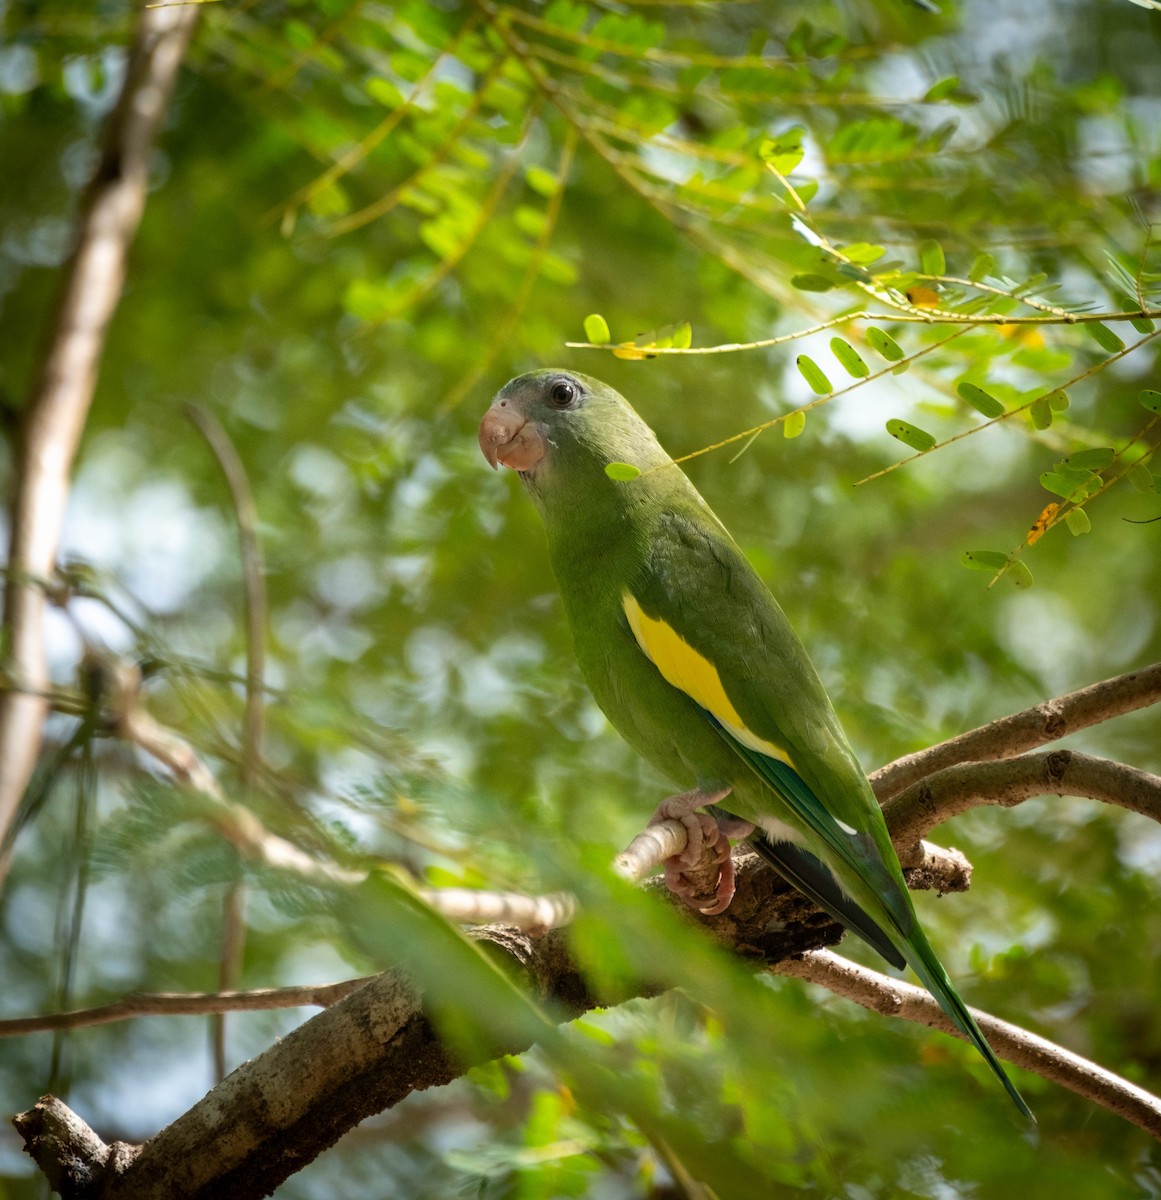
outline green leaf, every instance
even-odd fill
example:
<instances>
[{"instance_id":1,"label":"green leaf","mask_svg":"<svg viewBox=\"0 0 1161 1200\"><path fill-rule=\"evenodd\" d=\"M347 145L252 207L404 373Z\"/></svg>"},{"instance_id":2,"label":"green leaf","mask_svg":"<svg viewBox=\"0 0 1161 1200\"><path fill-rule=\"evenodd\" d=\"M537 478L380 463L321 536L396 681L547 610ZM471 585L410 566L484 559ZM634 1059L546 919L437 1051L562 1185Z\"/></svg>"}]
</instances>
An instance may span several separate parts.
<instances>
[{"instance_id":1,"label":"green leaf","mask_svg":"<svg viewBox=\"0 0 1161 1200\"><path fill-rule=\"evenodd\" d=\"M889 361L898 362L905 357L904 351L892 337L884 331L876 327L869 327L866 332L867 341L880 356Z\"/></svg>"},{"instance_id":2,"label":"green leaf","mask_svg":"<svg viewBox=\"0 0 1161 1200\"><path fill-rule=\"evenodd\" d=\"M607 322L602 315L596 313L586 316L583 323L585 334L590 343L601 345L607 344L611 339L611 335Z\"/></svg>"},{"instance_id":3,"label":"green leaf","mask_svg":"<svg viewBox=\"0 0 1161 1200\"><path fill-rule=\"evenodd\" d=\"M1141 405L1149 411L1154 413L1161 414L1161 391L1150 389L1142 389L1139 393L1138 398Z\"/></svg>"},{"instance_id":4,"label":"green leaf","mask_svg":"<svg viewBox=\"0 0 1161 1200\"><path fill-rule=\"evenodd\" d=\"M823 292L831 290L836 286L836 282L824 276L811 273L804 273L792 276L790 281L792 286L799 290L814 292Z\"/></svg>"},{"instance_id":5,"label":"green leaf","mask_svg":"<svg viewBox=\"0 0 1161 1200\"><path fill-rule=\"evenodd\" d=\"M1127 477L1132 487L1137 491L1143 493L1153 493L1156 489L1156 481L1151 471L1142 463L1136 463L1129 469Z\"/></svg>"},{"instance_id":6,"label":"green leaf","mask_svg":"<svg viewBox=\"0 0 1161 1200\"><path fill-rule=\"evenodd\" d=\"M889 434L919 452L927 452L936 445L936 438L928 432L900 419L891 419L886 422L886 429Z\"/></svg>"},{"instance_id":7,"label":"green leaf","mask_svg":"<svg viewBox=\"0 0 1161 1200\"><path fill-rule=\"evenodd\" d=\"M1030 588L1034 581L1032 573L1026 564L1020 560L1013 563L1008 573L1010 579L1015 587L1022 589Z\"/></svg>"},{"instance_id":8,"label":"green leaf","mask_svg":"<svg viewBox=\"0 0 1161 1200\"><path fill-rule=\"evenodd\" d=\"M964 552L960 559L962 565L970 569L985 571L994 571L1005 567L1009 560L1008 555L998 552L982 550Z\"/></svg>"},{"instance_id":9,"label":"green leaf","mask_svg":"<svg viewBox=\"0 0 1161 1200\"><path fill-rule=\"evenodd\" d=\"M783 434L786 439L794 439L801 435L805 428L806 420L806 413L802 411L792 411L785 419L783 423Z\"/></svg>"},{"instance_id":10,"label":"green leaf","mask_svg":"<svg viewBox=\"0 0 1161 1200\"><path fill-rule=\"evenodd\" d=\"M796 360L796 364L803 377L812 390L819 395L828 395L834 390L824 372L806 355L799 355Z\"/></svg>"},{"instance_id":11,"label":"green leaf","mask_svg":"<svg viewBox=\"0 0 1161 1200\"><path fill-rule=\"evenodd\" d=\"M941 276L946 274L946 264L944 252L939 242L933 239L928 239L921 244L919 253L922 270L925 274Z\"/></svg>"},{"instance_id":12,"label":"green leaf","mask_svg":"<svg viewBox=\"0 0 1161 1200\"><path fill-rule=\"evenodd\" d=\"M1073 535L1078 536L1087 533L1091 530L1091 521L1083 508L1072 508L1065 515L1065 522Z\"/></svg>"},{"instance_id":13,"label":"green leaf","mask_svg":"<svg viewBox=\"0 0 1161 1200\"><path fill-rule=\"evenodd\" d=\"M839 253L851 262L862 265L868 265L879 260L885 253L884 247L879 245L861 242L839 247Z\"/></svg>"},{"instance_id":14,"label":"green leaf","mask_svg":"<svg viewBox=\"0 0 1161 1200\"><path fill-rule=\"evenodd\" d=\"M531 189L541 195L547 197L553 196L557 190L559 185L555 175L545 168L535 165L527 165L524 172L526 182Z\"/></svg>"},{"instance_id":15,"label":"green leaf","mask_svg":"<svg viewBox=\"0 0 1161 1200\"><path fill-rule=\"evenodd\" d=\"M1053 412L1062 412L1067 410L1070 405L1070 400L1066 392L1062 390L1055 390L1047 396L1048 403Z\"/></svg>"},{"instance_id":16,"label":"green leaf","mask_svg":"<svg viewBox=\"0 0 1161 1200\"><path fill-rule=\"evenodd\" d=\"M871 370L855 349L848 343L840 337L834 337L830 343L831 349L841 366L854 378L865 378L869 376Z\"/></svg>"},{"instance_id":17,"label":"green leaf","mask_svg":"<svg viewBox=\"0 0 1161 1200\"><path fill-rule=\"evenodd\" d=\"M629 481L638 477L641 473L641 469L632 464L614 461L606 465L605 474L611 479L617 481Z\"/></svg>"},{"instance_id":18,"label":"green leaf","mask_svg":"<svg viewBox=\"0 0 1161 1200\"><path fill-rule=\"evenodd\" d=\"M1039 430L1046 430L1051 426L1053 418L1053 409L1047 396L1039 396L1031 405L1028 411L1030 419L1034 427Z\"/></svg>"},{"instance_id":19,"label":"green leaf","mask_svg":"<svg viewBox=\"0 0 1161 1200\"><path fill-rule=\"evenodd\" d=\"M939 81L930 88L923 98L923 103L935 103L950 97L956 93L960 87L961 80L955 76L949 76Z\"/></svg>"},{"instance_id":20,"label":"green leaf","mask_svg":"<svg viewBox=\"0 0 1161 1200\"><path fill-rule=\"evenodd\" d=\"M1086 332L1106 351L1113 353L1123 350L1125 345L1122 339L1106 325L1101 322L1090 322L1085 324Z\"/></svg>"},{"instance_id":21,"label":"green leaf","mask_svg":"<svg viewBox=\"0 0 1161 1200\"><path fill-rule=\"evenodd\" d=\"M671 345L675 348L685 349L691 347L692 337L692 328L690 322L680 322L674 328L671 337Z\"/></svg>"},{"instance_id":22,"label":"green leaf","mask_svg":"<svg viewBox=\"0 0 1161 1200\"><path fill-rule=\"evenodd\" d=\"M993 255L982 253L975 257L968 274L969 281L977 282L994 273L995 263Z\"/></svg>"},{"instance_id":23,"label":"green leaf","mask_svg":"<svg viewBox=\"0 0 1161 1200\"><path fill-rule=\"evenodd\" d=\"M1000 416L1006 411L1004 405L997 399L975 384L967 381L961 381L957 386L957 393L966 402L986 417L993 418Z\"/></svg>"},{"instance_id":24,"label":"green leaf","mask_svg":"<svg viewBox=\"0 0 1161 1200\"><path fill-rule=\"evenodd\" d=\"M791 174L801 161L804 153L802 143L806 131L800 127L795 127L779 135L775 138L763 141L759 147L759 155L766 164L780 175L785 176Z\"/></svg>"},{"instance_id":25,"label":"green leaf","mask_svg":"<svg viewBox=\"0 0 1161 1200\"><path fill-rule=\"evenodd\" d=\"M1042 473L1039 478L1040 485L1050 492L1063 498L1072 500L1083 499L1100 489L1102 482L1099 476L1089 471L1080 471L1072 470L1061 464L1053 471Z\"/></svg>"},{"instance_id":26,"label":"green leaf","mask_svg":"<svg viewBox=\"0 0 1161 1200\"><path fill-rule=\"evenodd\" d=\"M1100 447L1077 452L1062 460L1058 467L1067 467L1075 470L1089 472L1102 470L1111 465L1117 455L1113 447Z\"/></svg>"}]
</instances>

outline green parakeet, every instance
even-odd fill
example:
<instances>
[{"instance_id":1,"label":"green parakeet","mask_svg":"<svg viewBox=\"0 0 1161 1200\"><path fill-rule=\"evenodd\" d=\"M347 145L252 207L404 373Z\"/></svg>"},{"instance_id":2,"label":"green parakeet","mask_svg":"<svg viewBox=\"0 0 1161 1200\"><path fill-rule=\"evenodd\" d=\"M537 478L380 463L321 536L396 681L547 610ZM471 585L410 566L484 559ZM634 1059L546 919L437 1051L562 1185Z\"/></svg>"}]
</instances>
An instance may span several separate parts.
<instances>
[{"instance_id":1,"label":"green parakeet","mask_svg":"<svg viewBox=\"0 0 1161 1200\"><path fill-rule=\"evenodd\" d=\"M1031 1115L955 989L920 927L878 804L851 750L816 671L786 617L717 517L626 400L609 386L583 374L549 369L520 376L502 387L479 426L480 446L492 467L500 463L516 470L543 517L551 560L583 673L602 711L632 746L687 791L663 801L652 819L679 818L689 831L689 847L666 871L671 888L689 893L680 868L697 860L706 841L718 850L722 870L715 902L703 911L723 911L734 892L727 836L751 836L754 848L795 886L899 968L909 964L954 1023L980 1052L1025 1117ZM629 463L643 473L628 481L611 479L604 468L612 462Z\"/></svg>"}]
</instances>

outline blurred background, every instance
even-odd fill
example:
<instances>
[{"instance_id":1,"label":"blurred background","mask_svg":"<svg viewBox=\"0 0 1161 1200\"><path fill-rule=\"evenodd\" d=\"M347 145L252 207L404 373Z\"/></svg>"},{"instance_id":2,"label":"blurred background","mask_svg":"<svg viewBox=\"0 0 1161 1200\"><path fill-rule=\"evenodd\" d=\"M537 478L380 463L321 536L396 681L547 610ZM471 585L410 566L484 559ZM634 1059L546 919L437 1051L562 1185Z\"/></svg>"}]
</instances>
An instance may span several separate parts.
<instances>
[{"instance_id":1,"label":"blurred background","mask_svg":"<svg viewBox=\"0 0 1161 1200\"><path fill-rule=\"evenodd\" d=\"M1158 659L1161 501L1147 458L1159 438L1141 391L1160 387L1151 322L937 325L901 319L939 307L966 316L1155 309L1161 258L1150 242L1161 176L1161 12L1124 0L904 3L373 3L368 0L227 0L206 4L152 159L150 192L76 467L62 552L75 588L47 626L55 680L72 687L87 645L147 663L147 707L200 751L227 791L291 841L341 854L385 857L427 882L551 891L623 846L670 789L611 732L579 680L535 515L513 475L488 471L474 433L493 392L515 373L554 364L598 375L627 395L676 457L752 428L816 398L794 360L807 353L835 391L852 383L830 343L841 335L877 374L889 365L866 334L882 327L913 363L812 408L798 438L778 427L689 461L687 471L767 580L809 648L866 770L1035 702ZM969 1049L800 985L738 976L735 1010L708 1011L687 994L630 1003L597 1019L657 1097L778 1194L869 1197L1161 1196L1161 1159L1147 1135L1057 1087L1020 1075L1040 1127L1022 1131ZM132 991L214 990L220 977L224 896L244 880L243 987L340 979L378 967L311 887L243 863L139 752L53 715L35 804L16 837L0 909L0 1017L96 1004ZM1051 797L964 815L936 833L976 865L971 893L916 904L964 998L1156 1090L1161 1084L1161 833L1145 818L1083 800ZM0 375L6 480L14 478L13 438L53 317L52 301L137 16L129 3L0 4ZM630 1121L585 1110L534 1052L420 1096L362 1127L278 1191L283 1197L686 1195ZM0 1042L0 1106L11 1115L53 1089L107 1138L145 1139L213 1085L211 1038L205 1018L151 1019ZM241 787L246 624L235 512L217 457L187 411L208 409L228 434L253 489L268 597L261 771ZM862 309L883 315L765 349L634 361L583 348L585 316L601 313L617 343L688 321L694 347L769 339ZM1117 454L1084 514L1027 545L1028 529L1056 495L1039 478L1071 453L1107 447ZM1158 715L1145 711L1096 727L1066 744L1161 771ZM966 380L1013 410L1010 418L863 484L913 451L884 428L898 418L942 441L984 422L957 386ZM310 1014L297 1011L231 1016L224 1046L231 1069ZM0 1132L0 1196L41 1194L16 1134ZM966 570L963 553L1017 548L1028 572Z\"/></svg>"}]
</instances>

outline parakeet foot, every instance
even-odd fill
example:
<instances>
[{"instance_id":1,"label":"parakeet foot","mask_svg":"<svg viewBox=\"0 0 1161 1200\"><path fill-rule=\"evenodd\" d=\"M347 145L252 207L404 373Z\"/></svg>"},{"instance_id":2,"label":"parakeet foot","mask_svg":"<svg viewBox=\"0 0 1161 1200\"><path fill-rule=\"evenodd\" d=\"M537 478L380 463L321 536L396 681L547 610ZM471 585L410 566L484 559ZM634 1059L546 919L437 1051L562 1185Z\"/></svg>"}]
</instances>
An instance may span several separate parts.
<instances>
[{"instance_id":1,"label":"parakeet foot","mask_svg":"<svg viewBox=\"0 0 1161 1200\"><path fill-rule=\"evenodd\" d=\"M733 818L719 819L698 809L724 799L730 792L729 787L710 791L697 789L667 798L654 812L650 825L667 820L678 820L687 830L687 845L683 851L665 862L665 880L667 888L691 907L708 915L715 915L725 910L734 895L734 873L727 833L746 824Z\"/></svg>"}]
</instances>

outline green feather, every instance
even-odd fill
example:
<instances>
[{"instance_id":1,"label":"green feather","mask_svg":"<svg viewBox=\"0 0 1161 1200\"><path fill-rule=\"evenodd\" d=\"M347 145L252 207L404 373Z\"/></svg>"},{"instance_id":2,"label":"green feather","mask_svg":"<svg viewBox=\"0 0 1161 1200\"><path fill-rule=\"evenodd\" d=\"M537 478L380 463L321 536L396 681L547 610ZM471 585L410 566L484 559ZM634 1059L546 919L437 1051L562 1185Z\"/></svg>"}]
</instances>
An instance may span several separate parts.
<instances>
[{"instance_id":1,"label":"green feather","mask_svg":"<svg viewBox=\"0 0 1161 1200\"><path fill-rule=\"evenodd\" d=\"M728 810L767 833L775 867L897 965L903 958L997 1075L1022 1113L1028 1111L952 985L919 925L880 809L846 739L817 673L782 610L708 506L629 404L609 386L579 373L547 370L519 377L502 388L494 404L523 418L543 441L544 455L520 476L544 518L550 554L582 671L607 718L639 752L684 789L731 787ZM677 653L686 673L651 658L629 625L626 596L650 630L664 631L655 653ZM679 679L695 675L708 709L662 674ZM641 473L631 479L626 471L605 472L610 463L627 464Z\"/></svg>"}]
</instances>

